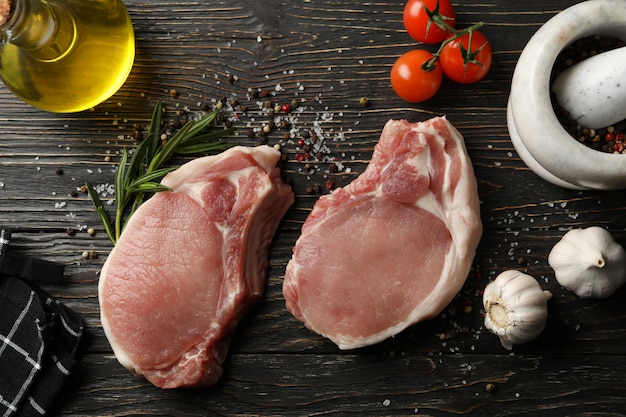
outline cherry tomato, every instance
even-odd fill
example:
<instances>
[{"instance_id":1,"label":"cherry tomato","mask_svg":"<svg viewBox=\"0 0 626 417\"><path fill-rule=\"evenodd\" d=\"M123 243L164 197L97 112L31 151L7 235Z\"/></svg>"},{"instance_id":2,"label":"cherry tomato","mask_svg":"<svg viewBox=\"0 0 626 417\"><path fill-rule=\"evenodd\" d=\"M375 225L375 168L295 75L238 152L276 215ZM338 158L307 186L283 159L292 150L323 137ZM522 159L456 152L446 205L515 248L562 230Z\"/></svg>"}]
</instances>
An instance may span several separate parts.
<instances>
[{"instance_id":1,"label":"cherry tomato","mask_svg":"<svg viewBox=\"0 0 626 417\"><path fill-rule=\"evenodd\" d=\"M492 49L488 41L484 35L478 31L474 31L471 35L471 49L469 46L470 34L466 34L456 39L445 45L441 53L440 58L441 67L444 73L451 79L456 82L466 84L474 83L482 79L488 72L491 66L492 60Z\"/></svg>"},{"instance_id":2,"label":"cherry tomato","mask_svg":"<svg viewBox=\"0 0 626 417\"><path fill-rule=\"evenodd\" d=\"M391 70L390 77L392 86L397 95L407 101L416 103L424 101L430 98L437 92L441 85L443 76L439 63L435 64L432 70L425 70L422 65L433 58L433 54L425 50L416 49L408 52L400 56L394 64Z\"/></svg>"},{"instance_id":3,"label":"cherry tomato","mask_svg":"<svg viewBox=\"0 0 626 417\"><path fill-rule=\"evenodd\" d=\"M443 41L449 37L450 33L437 25L431 18L425 8L432 12L438 12L440 17L450 26L454 28L456 24L456 18L454 10L450 0L409 0L404 7L403 18L404 25L407 31L412 38L420 42L428 44L435 44Z\"/></svg>"}]
</instances>

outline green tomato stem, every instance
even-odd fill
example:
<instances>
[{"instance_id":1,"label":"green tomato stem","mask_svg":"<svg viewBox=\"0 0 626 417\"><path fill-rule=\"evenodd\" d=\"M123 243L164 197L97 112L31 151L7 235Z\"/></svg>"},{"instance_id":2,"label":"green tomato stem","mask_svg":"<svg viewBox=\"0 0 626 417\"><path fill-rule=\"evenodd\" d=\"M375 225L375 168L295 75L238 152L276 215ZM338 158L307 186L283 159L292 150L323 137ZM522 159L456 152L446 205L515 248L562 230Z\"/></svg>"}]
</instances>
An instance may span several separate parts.
<instances>
[{"instance_id":1,"label":"green tomato stem","mask_svg":"<svg viewBox=\"0 0 626 417\"><path fill-rule=\"evenodd\" d=\"M458 30L445 23L440 14L437 14L432 17L434 23L453 35L443 41L438 50L433 55L433 57L422 65L422 69L426 71L433 71L445 46L468 33L471 37L473 32L481 28L484 24L483 22L479 22L464 29ZM471 52L471 43L469 43L469 49L465 52L464 61L467 62L471 62L476 52Z\"/></svg>"}]
</instances>

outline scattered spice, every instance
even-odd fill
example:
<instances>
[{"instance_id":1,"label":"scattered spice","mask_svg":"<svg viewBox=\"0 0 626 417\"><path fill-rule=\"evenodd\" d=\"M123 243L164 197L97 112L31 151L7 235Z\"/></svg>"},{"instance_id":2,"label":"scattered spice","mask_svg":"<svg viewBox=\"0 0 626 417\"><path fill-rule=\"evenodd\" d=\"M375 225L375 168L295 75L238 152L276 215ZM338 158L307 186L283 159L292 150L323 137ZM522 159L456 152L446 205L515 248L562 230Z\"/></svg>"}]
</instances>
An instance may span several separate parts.
<instances>
[{"instance_id":1,"label":"scattered spice","mask_svg":"<svg viewBox=\"0 0 626 417\"><path fill-rule=\"evenodd\" d=\"M96 259L98 258L98 254L95 250L92 250L88 251L83 251L81 255L83 259Z\"/></svg>"},{"instance_id":2,"label":"scattered spice","mask_svg":"<svg viewBox=\"0 0 626 417\"><path fill-rule=\"evenodd\" d=\"M55 173L58 175L63 175L64 172L62 168L59 167L55 169Z\"/></svg>"},{"instance_id":3,"label":"scattered spice","mask_svg":"<svg viewBox=\"0 0 626 417\"><path fill-rule=\"evenodd\" d=\"M136 141L140 141L143 140L143 132L140 130L134 130L132 134L131 133L131 138Z\"/></svg>"}]
</instances>

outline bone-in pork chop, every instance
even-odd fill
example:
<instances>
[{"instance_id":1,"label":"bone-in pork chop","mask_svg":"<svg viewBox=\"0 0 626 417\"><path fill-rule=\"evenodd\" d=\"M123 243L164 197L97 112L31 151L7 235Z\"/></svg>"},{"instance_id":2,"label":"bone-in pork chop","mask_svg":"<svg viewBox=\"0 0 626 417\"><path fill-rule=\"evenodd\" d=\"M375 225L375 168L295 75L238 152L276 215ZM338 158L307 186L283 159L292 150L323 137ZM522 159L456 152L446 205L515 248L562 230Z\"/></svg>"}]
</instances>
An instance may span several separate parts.
<instances>
[{"instance_id":1,"label":"bone-in pork chop","mask_svg":"<svg viewBox=\"0 0 626 417\"><path fill-rule=\"evenodd\" d=\"M330 339L342 349L351 349L373 344L395 335L410 325L435 316L443 310L460 290L467 277L482 231L476 180L461 134L443 117L413 124L406 121L389 121L385 126L370 163L364 172L349 185L319 199L304 224L287 267L283 287L287 309L309 329Z\"/></svg>"},{"instance_id":2,"label":"bone-in pork chop","mask_svg":"<svg viewBox=\"0 0 626 417\"><path fill-rule=\"evenodd\" d=\"M102 269L99 286L102 325L117 358L124 367L162 388L209 385L217 381L220 376L232 333L242 316L264 292L269 247L280 220L294 200L292 189L282 182L276 165L281 153L268 146L253 148L235 147L215 156L203 157L187 163L165 177L161 182L174 190L157 193L140 207L130 220Z\"/></svg>"}]
</instances>

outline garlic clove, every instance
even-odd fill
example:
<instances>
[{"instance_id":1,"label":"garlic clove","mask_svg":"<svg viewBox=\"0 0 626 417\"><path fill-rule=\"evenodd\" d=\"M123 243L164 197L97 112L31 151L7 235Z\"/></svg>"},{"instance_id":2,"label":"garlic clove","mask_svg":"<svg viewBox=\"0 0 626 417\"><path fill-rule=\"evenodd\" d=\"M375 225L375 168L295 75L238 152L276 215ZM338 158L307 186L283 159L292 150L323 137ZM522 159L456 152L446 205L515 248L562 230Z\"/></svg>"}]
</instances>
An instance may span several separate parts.
<instances>
[{"instance_id":1,"label":"garlic clove","mask_svg":"<svg viewBox=\"0 0 626 417\"><path fill-rule=\"evenodd\" d=\"M555 272L555 276L560 285L574 292L581 298L606 298L613 294L615 290L626 282L626 252L622 246L618 244L607 230L600 227L595 226L584 229L574 229L567 232L551 251L548 257L548 262Z\"/></svg>"},{"instance_id":2,"label":"garlic clove","mask_svg":"<svg viewBox=\"0 0 626 417\"><path fill-rule=\"evenodd\" d=\"M547 318L547 302L552 296L551 292L542 290L536 279L531 276L515 270L507 270L498 275L495 280L486 286L483 296L483 303L486 313L484 321L485 326L489 331L498 336L503 347L510 351L515 345L524 343L538 337L544 329Z\"/></svg>"}]
</instances>

